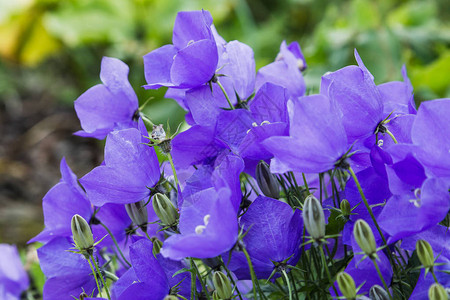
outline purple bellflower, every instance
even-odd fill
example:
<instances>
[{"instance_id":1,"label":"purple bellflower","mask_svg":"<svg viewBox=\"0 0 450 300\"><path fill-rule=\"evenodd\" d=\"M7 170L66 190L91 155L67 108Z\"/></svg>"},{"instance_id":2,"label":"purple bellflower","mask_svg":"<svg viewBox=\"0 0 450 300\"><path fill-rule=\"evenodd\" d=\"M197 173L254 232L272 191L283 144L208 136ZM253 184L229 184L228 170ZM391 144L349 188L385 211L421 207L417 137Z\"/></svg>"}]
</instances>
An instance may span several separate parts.
<instances>
[{"instance_id":1,"label":"purple bellflower","mask_svg":"<svg viewBox=\"0 0 450 300\"><path fill-rule=\"evenodd\" d=\"M210 81L215 73L218 61L218 51L211 28L213 20L209 12L205 10L201 11L179 12L175 21L172 40L173 44L161 47L151 52L144 56L144 60L145 76L147 83L144 87L148 89L156 89L163 86L182 89L198 87Z\"/></svg>"},{"instance_id":2,"label":"purple bellflower","mask_svg":"<svg viewBox=\"0 0 450 300\"><path fill-rule=\"evenodd\" d=\"M47 242L56 237L72 237L71 224L71 219L76 214L80 215L86 220L90 220L93 234L95 240L99 240L106 236L101 242L101 246L111 245L113 241L106 231L99 223L100 221L107 226L114 235L117 241L122 241L125 237L125 229L130 225L131 221L122 205L114 204L106 204L99 210L93 220L94 208L83 191L78 183L76 176L69 167L63 157L60 167L62 177L59 183L54 186L43 198L43 206L45 229L35 237L30 240L30 242Z\"/></svg>"},{"instance_id":3,"label":"purple bellflower","mask_svg":"<svg viewBox=\"0 0 450 300\"><path fill-rule=\"evenodd\" d=\"M259 196L249 207L245 214L240 218L240 225L244 230L248 231L244 237L243 242L249 254L256 274L259 279L268 278L276 268L280 273L282 269L287 269L287 265L295 265L299 258L299 247L301 243L303 222L300 210L293 212L291 207L287 204L271 198L263 196ZM250 272L243 252L233 252L229 267L236 275L240 279L250 279Z\"/></svg>"},{"instance_id":4,"label":"purple bellflower","mask_svg":"<svg viewBox=\"0 0 450 300\"><path fill-rule=\"evenodd\" d=\"M101 139L105 138L108 133L116 129L129 128L137 127L137 123L134 119L138 108L138 100L136 95L128 80L129 67L117 58L103 57L101 67L100 78L103 84L99 84L91 88L84 93L75 101L74 105L83 130L75 133L76 135Z\"/></svg>"},{"instance_id":5,"label":"purple bellflower","mask_svg":"<svg viewBox=\"0 0 450 300\"><path fill-rule=\"evenodd\" d=\"M149 300L163 300L168 294L179 294L184 297L189 297L190 293L190 275L184 273L173 276L175 272L185 267L183 263L164 258L158 253L155 258L152 252L152 243L148 240L144 238L138 240L130 246L130 255L132 266L116 283L113 292L117 300L135 299L138 300L142 299ZM170 290L176 286L177 292Z\"/></svg>"},{"instance_id":6,"label":"purple bellflower","mask_svg":"<svg viewBox=\"0 0 450 300\"><path fill-rule=\"evenodd\" d=\"M43 298L50 300L71 300L75 297L78 298L82 292L96 295L97 291L96 283L90 267L87 260L81 255L67 251L73 247L68 238L58 237L52 240L42 247L37 250L41 268L47 279L44 286L43 293Z\"/></svg>"},{"instance_id":7,"label":"purple bellflower","mask_svg":"<svg viewBox=\"0 0 450 300\"><path fill-rule=\"evenodd\" d=\"M20 259L20 257L16 247L13 245L4 244L0 244L0 298L8 300L17 300L21 299L21 293L28 288L29 284L29 279Z\"/></svg>"},{"instance_id":8,"label":"purple bellflower","mask_svg":"<svg viewBox=\"0 0 450 300\"><path fill-rule=\"evenodd\" d=\"M295 171L307 173L318 173L327 171L333 169L349 148L346 135L342 123L341 118L337 112L333 101L322 95L313 95L303 97L298 100L288 102L288 108L290 123L289 136L277 136L271 137L262 142L263 146L275 156L271 162L271 170L275 173L283 173L289 171Z\"/></svg>"},{"instance_id":9,"label":"purple bellflower","mask_svg":"<svg viewBox=\"0 0 450 300\"><path fill-rule=\"evenodd\" d=\"M175 234L166 239L161 250L163 256L176 260L180 260L186 257L209 258L217 256L231 249L237 240L238 233L237 214L231 201L231 190L225 187L217 190L213 187L201 191L194 194L189 197L184 198L180 213L179 228L181 234Z\"/></svg>"},{"instance_id":10,"label":"purple bellflower","mask_svg":"<svg viewBox=\"0 0 450 300\"><path fill-rule=\"evenodd\" d=\"M149 197L151 192L150 188L154 187L160 177L159 163L154 149L144 144L149 141L143 137L148 135L148 134L142 121L139 126L140 130L132 128L113 132L108 135L105 147L105 156L104 165L97 167L80 179L81 184L85 189L89 200L96 206L101 206L107 203L111 203L124 204L136 202Z\"/></svg>"},{"instance_id":11,"label":"purple bellflower","mask_svg":"<svg viewBox=\"0 0 450 300\"><path fill-rule=\"evenodd\" d=\"M261 68L258 72L256 78L256 89L259 89L264 83L269 82L285 87L289 92L292 97L299 97L303 96L306 90L306 86L301 71L306 68L306 63L298 42L293 42L288 46L284 40L280 45L280 50L274 62Z\"/></svg>"}]
</instances>

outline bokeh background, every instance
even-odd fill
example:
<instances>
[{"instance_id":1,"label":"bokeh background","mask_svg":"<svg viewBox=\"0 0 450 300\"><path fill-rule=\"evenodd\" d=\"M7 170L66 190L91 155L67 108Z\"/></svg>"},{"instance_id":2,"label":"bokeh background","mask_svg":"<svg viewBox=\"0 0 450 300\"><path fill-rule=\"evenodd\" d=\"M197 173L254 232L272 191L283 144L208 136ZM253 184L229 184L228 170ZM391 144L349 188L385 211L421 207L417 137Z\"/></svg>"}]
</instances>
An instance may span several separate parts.
<instances>
[{"instance_id":1,"label":"bokeh background","mask_svg":"<svg viewBox=\"0 0 450 300\"><path fill-rule=\"evenodd\" d=\"M27 240L43 229L42 197L60 179L59 162L64 156L79 178L102 162L102 142L73 136L80 126L73 108L73 101L88 88L100 82L99 72L102 55L120 58L130 66L130 81L142 103L151 98L145 112L156 122L166 123L168 118L173 129L183 120L184 113L173 100L163 98L165 90L153 91L144 90L141 86L145 84L142 57L151 50L171 42L173 24L178 11L204 9L210 10L219 33L227 40L238 40L249 45L254 49L257 68L269 63L275 58L282 40L300 42L309 67L305 73L309 93L317 92L321 75L349 64L354 64L353 49L357 48L365 64L373 74L377 83L401 79L400 67L405 64L414 88L416 102L450 96L450 5L448 0L350 0L346 1L310 0L218 0L212 1L184 0L0 0L0 243L17 243L23 249Z\"/></svg>"}]
</instances>

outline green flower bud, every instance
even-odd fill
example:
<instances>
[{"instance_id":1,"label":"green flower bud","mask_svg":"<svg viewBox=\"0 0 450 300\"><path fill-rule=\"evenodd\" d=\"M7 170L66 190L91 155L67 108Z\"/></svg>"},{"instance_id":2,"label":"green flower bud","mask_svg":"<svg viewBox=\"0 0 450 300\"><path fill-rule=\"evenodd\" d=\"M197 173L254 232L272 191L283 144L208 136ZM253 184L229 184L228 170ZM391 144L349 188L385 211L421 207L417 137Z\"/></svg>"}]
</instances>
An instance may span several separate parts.
<instances>
[{"instance_id":1,"label":"green flower bud","mask_svg":"<svg viewBox=\"0 0 450 300\"><path fill-rule=\"evenodd\" d=\"M135 224L141 228L145 233L147 229L148 217L148 212L146 207L145 206L146 201L142 200L137 202L133 203L126 204L125 207L126 210L128 215L133 222Z\"/></svg>"},{"instance_id":2,"label":"green flower bud","mask_svg":"<svg viewBox=\"0 0 450 300\"><path fill-rule=\"evenodd\" d=\"M366 221L362 219L358 219L355 223L353 230L354 237L357 243L364 253L371 258L375 258L376 256L377 249L374 236L371 228Z\"/></svg>"},{"instance_id":3,"label":"green flower bud","mask_svg":"<svg viewBox=\"0 0 450 300\"><path fill-rule=\"evenodd\" d=\"M431 246L427 241L423 240L418 240L416 243L416 252L418 257L420 261L424 267L429 268L433 267L434 263L434 256L433 251Z\"/></svg>"},{"instance_id":4,"label":"green flower bud","mask_svg":"<svg viewBox=\"0 0 450 300\"><path fill-rule=\"evenodd\" d=\"M160 253L160 249L161 249L163 245L162 241L161 241L157 238L156 237L152 237L151 240L153 244L153 248L152 251L154 256L156 256L156 254Z\"/></svg>"},{"instance_id":5,"label":"green flower bud","mask_svg":"<svg viewBox=\"0 0 450 300\"><path fill-rule=\"evenodd\" d=\"M346 299L355 299L356 297L356 288L355 283L352 277L352 276L347 273L343 272L340 272L337 276L337 282L340 290L343 295Z\"/></svg>"},{"instance_id":6,"label":"green flower bud","mask_svg":"<svg viewBox=\"0 0 450 300\"><path fill-rule=\"evenodd\" d=\"M255 176L259 187L264 195L275 199L279 199L279 193L280 187L277 179L275 175L270 172L270 168L268 164L264 161L260 161L257 166Z\"/></svg>"},{"instance_id":7,"label":"green flower bud","mask_svg":"<svg viewBox=\"0 0 450 300\"><path fill-rule=\"evenodd\" d=\"M449 299L448 294L444 288L443 286L438 283L434 283L429 289L428 294L430 300L447 300Z\"/></svg>"},{"instance_id":8,"label":"green flower bud","mask_svg":"<svg viewBox=\"0 0 450 300\"><path fill-rule=\"evenodd\" d=\"M81 251L86 251L88 256L92 253L94 245L93 235L90 226L84 218L77 214L75 214L71 220L71 228L73 236L73 239L75 243L77 248ZM86 254L85 255L86 258Z\"/></svg>"},{"instance_id":9,"label":"green flower bud","mask_svg":"<svg viewBox=\"0 0 450 300\"><path fill-rule=\"evenodd\" d=\"M168 295L162 300L179 300L179 298L173 295Z\"/></svg>"},{"instance_id":10,"label":"green flower bud","mask_svg":"<svg viewBox=\"0 0 450 300\"><path fill-rule=\"evenodd\" d=\"M213 292L213 296L212 299L215 300L221 300L221 299L218 295L217 291L216 290Z\"/></svg>"},{"instance_id":11,"label":"green flower bud","mask_svg":"<svg viewBox=\"0 0 450 300\"><path fill-rule=\"evenodd\" d=\"M228 278L223 272L219 271L218 271L214 273L213 278L213 283L215 287L217 294L219 297L219 299L230 299L232 296L232 291L231 284Z\"/></svg>"},{"instance_id":12,"label":"green flower bud","mask_svg":"<svg viewBox=\"0 0 450 300\"><path fill-rule=\"evenodd\" d=\"M325 218L322 206L318 199L312 195L309 195L305 200L303 208L302 216L307 230L314 240L319 240L325 236Z\"/></svg>"},{"instance_id":13,"label":"green flower bud","mask_svg":"<svg viewBox=\"0 0 450 300\"><path fill-rule=\"evenodd\" d=\"M168 225L172 225L176 223L178 218L178 213L176 209L170 200L164 195L160 193L157 193L153 198L152 205L155 212L163 224Z\"/></svg>"},{"instance_id":14,"label":"green flower bud","mask_svg":"<svg viewBox=\"0 0 450 300\"><path fill-rule=\"evenodd\" d=\"M375 286L372 286L369 292L369 296L371 300L389 300L389 296L388 294L382 287L378 285L373 285Z\"/></svg>"},{"instance_id":15,"label":"green flower bud","mask_svg":"<svg viewBox=\"0 0 450 300\"><path fill-rule=\"evenodd\" d=\"M351 208L350 204L347 199L345 199L341 201L340 205L340 209L343 215L347 217L348 216L349 216L351 212Z\"/></svg>"}]
</instances>

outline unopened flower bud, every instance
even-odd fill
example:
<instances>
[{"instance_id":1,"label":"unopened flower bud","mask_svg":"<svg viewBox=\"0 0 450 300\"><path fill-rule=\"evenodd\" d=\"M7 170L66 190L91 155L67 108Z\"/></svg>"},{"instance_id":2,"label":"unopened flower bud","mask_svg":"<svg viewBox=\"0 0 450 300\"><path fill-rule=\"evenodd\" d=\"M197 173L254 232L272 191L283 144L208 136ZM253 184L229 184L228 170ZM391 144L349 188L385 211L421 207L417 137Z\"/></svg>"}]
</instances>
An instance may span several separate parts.
<instances>
[{"instance_id":1,"label":"unopened flower bud","mask_svg":"<svg viewBox=\"0 0 450 300\"><path fill-rule=\"evenodd\" d=\"M75 214L71 220L71 228L73 236L73 239L75 243L77 248L81 251L87 251L90 255L94 245L93 235L90 226L84 218L77 214Z\"/></svg>"},{"instance_id":2,"label":"unopened flower bud","mask_svg":"<svg viewBox=\"0 0 450 300\"><path fill-rule=\"evenodd\" d=\"M345 199L341 201L340 205L340 209L342 213L345 217L349 216L351 212L351 208L350 204L347 199Z\"/></svg>"},{"instance_id":3,"label":"unopened flower bud","mask_svg":"<svg viewBox=\"0 0 450 300\"><path fill-rule=\"evenodd\" d=\"M155 212L163 224L168 225L172 225L176 223L178 218L178 213L176 209L170 200L164 195L160 193L157 193L153 198L152 205Z\"/></svg>"},{"instance_id":4,"label":"unopened flower bud","mask_svg":"<svg viewBox=\"0 0 450 300\"><path fill-rule=\"evenodd\" d=\"M146 209L145 204L145 202L146 201L143 200L133 203L126 204L125 207L126 210L128 215L133 222L135 224L141 228L145 233L147 229L148 217L147 207Z\"/></svg>"},{"instance_id":5,"label":"unopened flower bud","mask_svg":"<svg viewBox=\"0 0 450 300\"><path fill-rule=\"evenodd\" d=\"M318 199L312 195L309 195L305 200L303 208L302 216L304 221L304 225L305 225L308 232L314 240L319 240L325 236L325 218L324 214L323 209Z\"/></svg>"},{"instance_id":6,"label":"unopened flower bud","mask_svg":"<svg viewBox=\"0 0 450 300\"><path fill-rule=\"evenodd\" d=\"M424 267L429 268L433 267L434 263L434 256L433 251L431 246L427 241L423 240L418 240L416 243L416 252L418 257L420 261Z\"/></svg>"},{"instance_id":7,"label":"unopened flower bud","mask_svg":"<svg viewBox=\"0 0 450 300\"><path fill-rule=\"evenodd\" d=\"M264 161L260 161L257 166L255 176L259 187L264 195L275 199L279 199L279 184L275 175L270 172L270 168L268 164Z\"/></svg>"},{"instance_id":8,"label":"unopened flower bud","mask_svg":"<svg viewBox=\"0 0 450 300\"><path fill-rule=\"evenodd\" d=\"M448 294L444 288L443 286L438 283L435 283L429 288L428 293L429 300L447 300L449 299Z\"/></svg>"},{"instance_id":9,"label":"unopened flower bud","mask_svg":"<svg viewBox=\"0 0 450 300\"><path fill-rule=\"evenodd\" d=\"M376 257L376 252L377 252L375 240L372 230L368 223L362 219L358 219L355 223L353 230L353 233L356 241L359 246L364 253L371 258Z\"/></svg>"},{"instance_id":10,"label":"unopened flower bud","mask_svg":"<svg viewBox=\"0 0 450 300\"><path fill-rule=\"evenodd\" d=\"M213 278L213 283L215 287L217 294L219 297L219 299L230 299L232 296L232 291L231 284L228 278L223 272L219 271L218 271L214 273Z\"/></svg>"},{"instance_id":11,"label":"unopened flower bud","mask_svg":"<svg viewBox=\"0 0 450 300\"><path fill-rule=\"evenodd\" d=\"M173 295L168 295L162 300L179 300L179 298Z\"/></svg>"},{"instance_id":12,"label":"unopened flower bud","mask_svg":"<svg viewBox=\"0 0 450 300\"><path fill-rule=\"evenodd\" d=\"M152 251L154 256L156 256L156 254L160 253L160 249L161 249L163 245L162 240L161 242L158 238L154 237L151 240L153 244L153 248Z\"/></svg>"},{"instance_id":13,"label":"unopened flower bud","mask_svg":"<svg viewBox=\"0 0 450 300\"><path fill-rule=\"evenodd\" d=\"M337 282L340 290L343 296L347 299L355 299L356 297L356 288L355 283L352 277L352 276L347 273L343 272L340 272L337 276Z\"/></svg>"},{"instance_id":14,"label":"unopened flower bud","mask_svg":"<svg viewBox=\"0 0 450 300\"><path fill-rule=\"evenodd\" d=\"M389 300L389 296L387 292L381 286L377 285L373 285L370 290L369 292L369 296L371 300Z\"/></svg>"}]
</instances>

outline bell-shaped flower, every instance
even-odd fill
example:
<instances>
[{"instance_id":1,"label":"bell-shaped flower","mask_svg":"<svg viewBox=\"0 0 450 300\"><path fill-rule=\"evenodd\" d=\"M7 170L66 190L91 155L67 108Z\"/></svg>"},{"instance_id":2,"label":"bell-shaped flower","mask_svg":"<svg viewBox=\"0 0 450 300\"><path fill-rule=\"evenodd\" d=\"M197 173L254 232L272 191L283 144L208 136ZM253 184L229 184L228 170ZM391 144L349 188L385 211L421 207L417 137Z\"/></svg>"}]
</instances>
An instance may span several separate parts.
<instances>
[{"instance_id":1,"label":"bell-shaped flower","mask_svg":"<svg viewBox=\"0 0 450 300\"><path fill-rule=\"evenodd\" d=\"M27 274L23 266L18 252L16 246L12 245L4 244L0 244L0 299L4 299L9 300L20 299L21 293L28 288L29 284L29 279Z\"/></svg>"},{"instance_id":2,"label":"bell-shaped flower","mask_svg":"<svg viewBox=\"0 0 450 300\"><path fill-rule=\"evenodd\" d=\"M95 295L98 292L94 276L87 260L80 254L67 251L73 247L68 238L58 237L49 242L45 245L37 250L41 268L47 279L44 286L43 293L43 298L51 300L70 300L74 298L78 298L82 292Z\"/></svg>"},{"instance_id":3,"label":"bell-shaped flower","mask_svg":"<svg viewBox=\"0 0 450 300\"><path fill-rule=\"evenodd\" d=\"M105 138L108 133L114 130L133 127L136 128L137 124L135 117L138 109L138 100L136 95L128 80L129 67L117 58L103 57L101 67L100 78L103 84L99 84L91 88L84 93L75 101L74 106L83 130L76 132L76 135L101 139Z\"/></svg>"},{"instance_id":4,"label":"bell-shaped flower","mask_svg":"<svg viewBox=\"0 0 450 300\"><path fill-rule=\"evenodd\" d=\"M216 190L213 186L184 198L180 213L179 227L180 233L173 235L166 239L161 250L163 256L176 260L180 260L186 257L209 258L219 255L231 249L237 240L238 231L237 220L237 214L231 201L231 192L229 188L224 187Z\"/></svg>"},{"instance_id":5,"label":"bell-shaped flower","mask_svg":"<svg viewBox=\"0 0 450 300\"><path fill-rule=\"evenodd\" d=\"M120 278L116 283L113 290L114 297L118 300L126 299L147 300L163 300L168 294L178 294L184 297L190 297L190 277L189 273L181 273L173 277L174 273L186 267L182 262L175 261L162 257L161 254L153 255L152 250L152 242L144 238L137 241L130 246L130 256L132 267L125 273Z\"/></svg>"},{"instance_id":6,"label":"bell-shaped flower","mask_svg":"<svg viewBox=\"0 0 450 300\"><path fill-rule=\"evenodd\" d=\"M289 171L295 171L307 173L318 173L327 171L333 169L349 148L345 132L341 118L337 111L333 101L322 95L313 95L300 98L298 101L290 101L288 105L289 117L290 121L289 136L274 136L269 138L262 142L265 148L275 156L271 162L271 170L276 173L283 173Z\"/></svg>"},{"instance_id":7,"label":"bell-shaped flower","mask_svg":"<svg viewBox=\"0 0 450 300\"><path fill-rule=\"evenodd\" d=\"M251 259L256 274L259 279L268 278L275 269L281 273L282 269L288 269L287 265L295 265L299 258L299 253L303 230L303 222L300 210L293 211L291 207L287 204L278 200L263 196L259 196L249 207L245 214L240 218L240 226L247 232L243 240L244 245ZM243 252L238 252L234 251L231 259L229 263L229 267L236 275L240 279L250 279L250 272Z\"/></svg>"},{"instance_id":8,"label":"bell-shaped flower","mask_svg":"<svg viewBox=\"0 0 450 300\"><path fill-rule=\"evenodd\" d=\"M159 163L154 149L145 144L149 141L143 137L149 135L141 121L140 126L140 130L132 128L113 132L108 135L105 147L104 165L97 167L80 179L80 182L85 189L88 197L92 204L96 206L101 206L107 203L125 204L139 201L150 196L150 190L158 181L160 177Z\"/></svg>"},{"instance_id":9,"label":"bell-shaped flower","mask_svg":"<svg viewBox=\"0 0 450 300\"><path fill-rule=\"evenodd\" d=\"M280 45L280 50L274 62L261 68L258 72L256 78L256 89L258 89L267 82L270 82L286 88L289 92L290 96L295 97L300 97L304 95L306 90L306 86L301 71L306 68L306 63L298 42L293 42L288 46L284 40Z\"/></svg>"},{"instance_id":10,"label":"bell-shaped flower","mask_svg":"<svg viewBox=\"0 0 450 300\"><path fill-rule=\"evenodd\" d=\"M163 86L184 89L197 87L206 83L211 80L216 71L218 60L218 55L217 46L211 28L213 20L209 11L200 11L179 12L175 21L172 40L173 44L163 46L149 53L144 56L144 62L145 76L147 83L144 87L148 89L156 89Z\"/></svg>"}]
</instances>

